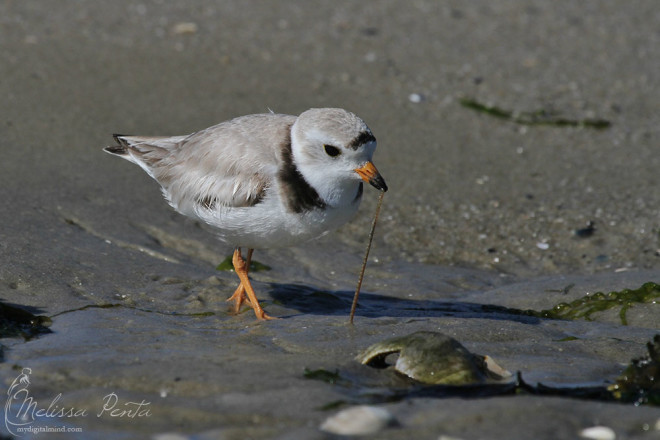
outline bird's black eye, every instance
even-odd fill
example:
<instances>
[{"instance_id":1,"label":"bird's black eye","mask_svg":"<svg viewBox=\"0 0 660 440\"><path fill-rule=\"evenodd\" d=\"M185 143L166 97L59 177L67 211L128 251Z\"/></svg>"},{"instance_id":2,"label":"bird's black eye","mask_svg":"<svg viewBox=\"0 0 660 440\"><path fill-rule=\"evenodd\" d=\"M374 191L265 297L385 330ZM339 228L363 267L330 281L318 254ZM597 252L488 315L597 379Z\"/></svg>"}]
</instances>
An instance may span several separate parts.
<instances>
[{"instance_id":1,"label":"bird's black eye","mask_svg":"<svg viewBox=\"0 0 660 440\"><path fill-rule=\"evenodd\" d=\"M337 147L330 145L324 145L324 149L326 153L327 154L331 157L335 157L341 154L341 151Z\"/></svg>"}]
</instances>

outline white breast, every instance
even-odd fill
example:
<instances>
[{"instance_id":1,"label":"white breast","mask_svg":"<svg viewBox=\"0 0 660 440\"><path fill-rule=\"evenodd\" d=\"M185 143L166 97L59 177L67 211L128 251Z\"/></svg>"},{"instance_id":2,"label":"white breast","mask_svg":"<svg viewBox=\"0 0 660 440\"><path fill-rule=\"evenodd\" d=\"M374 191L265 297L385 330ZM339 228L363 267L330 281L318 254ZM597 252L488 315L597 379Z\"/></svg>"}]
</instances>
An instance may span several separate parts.
<instances>
[{"instance_id":1,"label":"white breast","mask_svg":"<svg viewBox=\"0 0 660 440\"><path fill-rule=\"evenodd\" d=\"M199 206L195 211L195 216L206 223L215 228L219 239L230 245L256 249L286 247L318 237L339 227L353 218L357 212L361 199L361 190L356 189L361 185L357 184L353 196L352 203L339 207L316 208L301 213L291 212L283 202L279 194L273 191L269 191L266 197L258 204L246 207L226 207L220 206L213 209L205 209Z\"/></svg>"}]
</instances>

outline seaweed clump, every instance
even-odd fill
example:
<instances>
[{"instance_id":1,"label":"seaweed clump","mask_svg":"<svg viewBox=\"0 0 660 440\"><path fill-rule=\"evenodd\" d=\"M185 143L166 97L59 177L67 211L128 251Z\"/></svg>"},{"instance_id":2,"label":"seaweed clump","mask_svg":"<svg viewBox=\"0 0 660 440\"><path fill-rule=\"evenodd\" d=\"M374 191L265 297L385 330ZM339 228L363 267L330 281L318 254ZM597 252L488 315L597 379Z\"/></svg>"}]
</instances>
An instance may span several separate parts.
<instances>
[{"instance_id":1,"label":"seaweed clump","mask_svg":"<svg viewBox=\"0 0 660 440\"><path fill-rule=\"evenodd\" d=\"M35 337L52 332L48 328L51 324L50 318L43 316L37 316L21 308L13 306L0 301L0 338L20 336L27 341Z\"/></svg>"},{"instance_id":2,"label":"seaweed clump","mask_svg":"<svg viewBox=\"0 0 660 440\"><path fill-rule=\"evenodd\" d=\"M637 359L633 359L629 365L619 377L614 384L610 385L608 389L616 400L638 405L647 404L656 406L660 405L660 334L656 334L652 342L647 342L648 356Z\"/></svg>"},{"instance_id":3,"label":"seaweed clump","mask_svg":"<svg viewBox=\"0 0 660 440\"><path fill-rule=\"evenodd\" d=\"M51 324L50 318L43 316L37 316L21 308L0 301L0 338L15 337L21 337L27 341L35 337L52 332L48 328ZM4 354L5 346L0 343L0 362L4 362Z\"/></svg>"}]
</instances>

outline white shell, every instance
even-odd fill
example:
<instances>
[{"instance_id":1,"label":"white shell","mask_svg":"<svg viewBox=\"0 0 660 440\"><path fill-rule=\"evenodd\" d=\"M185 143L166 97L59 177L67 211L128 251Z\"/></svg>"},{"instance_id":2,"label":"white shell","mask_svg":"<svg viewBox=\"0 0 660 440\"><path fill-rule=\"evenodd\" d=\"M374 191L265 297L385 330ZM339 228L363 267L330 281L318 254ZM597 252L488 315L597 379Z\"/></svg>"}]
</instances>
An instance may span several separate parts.
<instances>
[{"instance_id":1,"label":"white shell","mask_svg":"<svg viewBox=\"0 0 660 440\"><path fill-rule=\"evenodd\" d=\"M325 420L320 427L321 430L334 434L343 435L367 435L376 433L395 423L395 419L390 412L383 408L363 405L349 408L341 411Z\"/></svg>"}]
</instances>

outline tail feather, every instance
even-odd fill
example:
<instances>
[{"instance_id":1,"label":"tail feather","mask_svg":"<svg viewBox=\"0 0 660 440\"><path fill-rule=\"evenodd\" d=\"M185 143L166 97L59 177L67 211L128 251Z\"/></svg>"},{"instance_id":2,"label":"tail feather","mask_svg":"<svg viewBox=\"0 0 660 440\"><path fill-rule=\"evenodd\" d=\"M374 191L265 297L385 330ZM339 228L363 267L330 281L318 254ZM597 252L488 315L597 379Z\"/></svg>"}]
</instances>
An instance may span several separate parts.
<instances>
[{"instance_id":1,"label":"tail feather","mask_svg":"<svg viewBox=\"0 0 660 440\"><path fill-rule=\"evenodd\" d=\"M130 137L130 135L116 134L114 134L112 135L117 144L127 147L129 145L125 138L128 137Z\"/></svg>"},{"instance_id":2,"label":"tail feather","mask_svg":"<svg viewBox=\"0 0 660 440\"><path fill-rule=\"evenodd\" d=\"M104 148L103 150L111 154L122 156L128 154L128 150L125 147L117 145L115 146L109 146Z\"/></svg>"},{"instance_id":3,"label":"tail feather","mask_svg":"<svg viewBox=\"0 0 660 440\"><path fill-rule=\"evenodd\" d=\"M108 153L121 156L125 156L129 154L129 148L130 146L128 142L122 138L126 135L114 134L113 133L113 137L117 143L117 145L108 146L104 148L104 151L108 152Z\"/></svg>"},{"instance_id":4,"label":"tail feather","mask_svg":"<svg viewBox=\"0 0 660 440\"><path fill-rule=\"evenodd\" d=\"M104 147L104 151L123 158L137 164L153 177L153 167L157 167L161 160L169 155L172 148L174 148L186 136L170 137L148 136L137 136L114 134L113 137L118 145Z\"/></svg>"}]
</instances>

